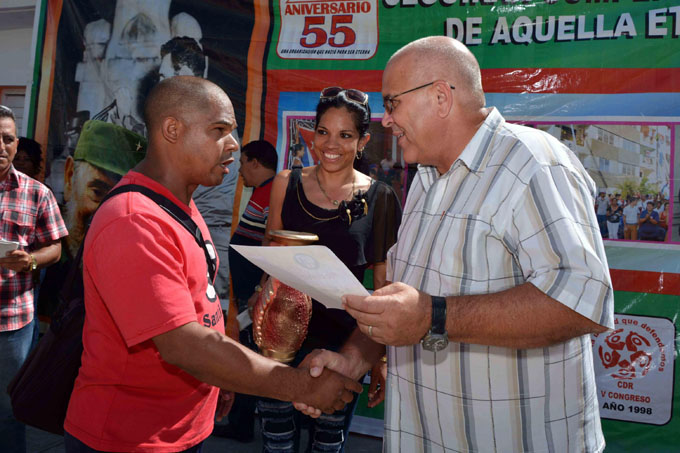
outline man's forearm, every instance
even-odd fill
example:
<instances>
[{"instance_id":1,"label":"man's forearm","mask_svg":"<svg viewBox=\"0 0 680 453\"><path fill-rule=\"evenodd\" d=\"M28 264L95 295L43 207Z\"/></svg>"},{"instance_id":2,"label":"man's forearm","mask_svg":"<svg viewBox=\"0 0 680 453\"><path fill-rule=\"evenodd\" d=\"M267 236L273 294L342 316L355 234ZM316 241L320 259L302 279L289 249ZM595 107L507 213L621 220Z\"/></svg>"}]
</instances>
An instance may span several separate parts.
<instances>
[{"instance_id":1,"label":"man's forearm","mask_svg":"<svg viewBox=\"0 0 680 453\"><path fill-rule=\"evenodd\" d=\"M55 263L59 260L61 253L61 244L60 239L49 243L45 245L40 245L39 248L35 249L32 253L36 260L38 268L42 268L50 265Z\"/></svg>"},{"instance_id":2,"label":"man's forearm","mask_svg":"<svg viewBox=\"0 0 680 453\"><path fill-rule=\"evenodd\" d=\"M241 393L251 394L288 401L299 399L311 378L309 374L265 358L216 331L204 327L194 322L185 325L154 338L156 344L164 360L182 369L199 380L219 387Z\"/></svg>"},{"instance_id":3,"label":"man's forearm","mask_svg":"<svg viewBox=\"0 0 680 453\"><path fill-rule=\"evenodd\" d=\"M565 341L571 338L589 333L604 332L605 328L570 309L546 295L529 282L517 287L497 293L485 295L447 297L447 331L450 339L459 342L524 349L542 347Z\"/></svg>"}]
</instances>

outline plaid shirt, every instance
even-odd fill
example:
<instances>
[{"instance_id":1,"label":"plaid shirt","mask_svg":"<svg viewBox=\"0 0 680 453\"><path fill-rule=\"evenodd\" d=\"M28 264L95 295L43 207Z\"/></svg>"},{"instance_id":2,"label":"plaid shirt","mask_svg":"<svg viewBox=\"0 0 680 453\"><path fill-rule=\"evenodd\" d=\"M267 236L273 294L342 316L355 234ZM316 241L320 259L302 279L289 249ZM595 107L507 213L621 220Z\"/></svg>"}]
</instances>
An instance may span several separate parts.
<instances>
[{"instance_id":1,"label":"plaid shirt","mask_svg":"<svg viewBox=\"0 0 680 453\"><path fill-rule=\"evenodd\" d=\"M0 238L9 241L19 241L21 249L30 252L40 248L42 244L62 238L68 234L53 194L46 186L11 167L8 177L0 185ZM0 331L10 331L19 329L28 324L34 317L33 281L31 272L16 272L0 267Z\"/></svg>"}]
</instances>

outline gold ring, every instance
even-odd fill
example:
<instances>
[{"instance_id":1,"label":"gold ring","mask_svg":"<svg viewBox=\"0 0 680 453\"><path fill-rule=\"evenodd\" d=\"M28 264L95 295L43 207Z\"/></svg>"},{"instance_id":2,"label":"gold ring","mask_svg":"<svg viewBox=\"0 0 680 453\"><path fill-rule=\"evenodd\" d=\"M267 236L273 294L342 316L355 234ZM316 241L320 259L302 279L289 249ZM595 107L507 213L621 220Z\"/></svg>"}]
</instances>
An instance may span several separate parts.
<instances>
[{"instance_id":1,"label":"gold ring","mask_svg":"<svg viewBox=\"0 0 680 453\"><path fill-rule=\"evenodd\" d=\"M370 325L368 327L368 332L369 336L373 337L372 336L372 331L373 327L374 326Z\"/></svg>"}]
</instances>

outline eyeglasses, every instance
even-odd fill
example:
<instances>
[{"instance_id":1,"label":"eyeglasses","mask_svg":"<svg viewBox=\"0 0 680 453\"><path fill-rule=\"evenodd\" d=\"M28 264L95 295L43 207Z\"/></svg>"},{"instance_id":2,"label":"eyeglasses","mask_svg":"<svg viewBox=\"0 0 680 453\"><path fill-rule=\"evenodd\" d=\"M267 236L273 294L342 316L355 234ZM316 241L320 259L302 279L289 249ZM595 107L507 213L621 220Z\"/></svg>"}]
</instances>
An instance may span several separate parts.
<instances>
[{"instance_id":1,"label":"eyeglasses","mask_svg":"<svg viewBox=\"0 0 680 453\"><path fill-rule=\"evenodd\" d=\"M327 87L322 90L320 94L320 99L329 99L334 98L340 95L340 94L344 94L344 96L347 100L363 106L366 106L368 102L368 95L360 90L352 89L345 89L341 87L334 86L332 87Z\"/></svg>"},{"instance_id":2,"label":"eyeglasses","mask_svg":"<svg viewBox=\"0 0 680 453\"><path fill-rule=\"evenodd\" d=\"M420 89L428 86L432 85L438 81L436 80L417 87L404 91L393 96L387 96L383 97L383 105L385 110L389 115L393 112L396 107L395 100L398 97L403 95ZM450 89L455 89L455 86L449 84Z\"/></svg>"}]
</instances>

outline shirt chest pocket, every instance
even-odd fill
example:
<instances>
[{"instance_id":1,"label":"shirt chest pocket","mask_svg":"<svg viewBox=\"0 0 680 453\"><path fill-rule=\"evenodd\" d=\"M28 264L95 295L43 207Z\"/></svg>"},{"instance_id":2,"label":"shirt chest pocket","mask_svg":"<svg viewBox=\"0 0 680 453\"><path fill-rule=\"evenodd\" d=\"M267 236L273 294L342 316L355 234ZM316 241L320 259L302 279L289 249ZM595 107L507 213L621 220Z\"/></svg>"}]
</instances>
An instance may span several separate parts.
<instances>
[{"instance_id":1,"label":"shirt chest pocket","mask_svg":"<svg viewBox=\"0 0 680 453\"><path fill-rule=\"evenodd\" d=\"M17 241L24 247L34 242L35 236L35 228L37 217L36 213L24 210L6 209L2 214L2 239L6 240Z\"/></svg>"}]
</instances>

